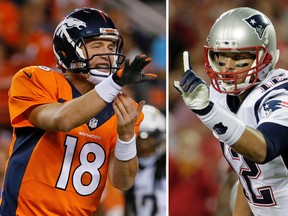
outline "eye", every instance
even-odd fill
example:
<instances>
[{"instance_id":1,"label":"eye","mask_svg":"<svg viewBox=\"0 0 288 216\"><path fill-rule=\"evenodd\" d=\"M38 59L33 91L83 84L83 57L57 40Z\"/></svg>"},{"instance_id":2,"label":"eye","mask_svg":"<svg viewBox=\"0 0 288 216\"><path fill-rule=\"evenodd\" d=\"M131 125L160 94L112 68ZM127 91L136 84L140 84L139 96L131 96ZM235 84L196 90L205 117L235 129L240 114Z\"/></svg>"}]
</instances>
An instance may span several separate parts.
<instances>
[{"instance_id":1,"label":"eye","mask_svg":"<svg viewBox=\"0 0 288 216\"><path fill-rule=\"evenodd\" d=\"M246 67L250 64L245 62L244 63L240 63L236 64L236 67Z\"/></svg>"},{"instance_id":2,"label":"eye","mask_svg":"<svg viewBox=\"0 0 288 216\"><path fill-rule=\"evenodd\" d=\"M99 43L91 43L89 47L92 49L100 49L101 48L101 44Z\"/></svg>"},{"instance_id":3,"label":"eye","mask_svg":"<svg viewBox=\"0 0 288 216\"><path fill-rule=\"evenodd\" d=\"M219 66L221 67L225 66L225 63L223 62L218 62Z\"/></svg>"},{"instance_id":4,"label":"eye","mask_svg":"<svg viewBox=\"0 0 288 216\"><path fill-rule=\"evenodd\" d=\"M102 47L100 45L96 45L91 47L93 49L100 49Z\"/></svg>"},{"instance_id":5,"label":"eye","mask_svg":"<svg viewBox=\"0 0 288 216\"><path fill-rule=\"evenodd\" d=\"M115 45L111 45L109 46L108 47L109 51L114 52L116 51L116 46Z\"/></svg>"}]
</instances>

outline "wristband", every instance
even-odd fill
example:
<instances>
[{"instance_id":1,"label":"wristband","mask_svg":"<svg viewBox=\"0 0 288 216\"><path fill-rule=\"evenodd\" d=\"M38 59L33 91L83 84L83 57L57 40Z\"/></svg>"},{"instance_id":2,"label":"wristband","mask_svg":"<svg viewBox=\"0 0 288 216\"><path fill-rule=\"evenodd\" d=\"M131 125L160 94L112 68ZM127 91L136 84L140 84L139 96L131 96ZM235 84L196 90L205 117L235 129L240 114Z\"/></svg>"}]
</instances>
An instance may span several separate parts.
<instances>
[{"instance_id":1,"label":"wristband","mask_svg":"<svg viewBox=\"0 0 288 216\"><path fill-rule=\"evenodd\" d=\"M232 113L227 111L216 104L211 103L214 105L213 106L211 110L208 114L204 115L202 115L196 114L199 118L208 128L212 130L215 136L222 142L229 146L231 146L237 142L240 138L242 134L243 134L246 127L245 124Z\"/></svg>"},{"instance_id":2,"label":"wristband","mask_svg":"<svg viewBox=\"0 0 288 216\"><path fill-rule=\"evenodd\" d=\"M115 152L115 154L114 152L116 158L121 161L127 161L135 157L137 153L136 146L136 138L135 133L133 137L130 141L125 142L119 139L119 136L116 143Z\"/></svg>"},{"instance_id":3,"label":"wristband","mask_svg":"<svg viewBox=\"0 0 288 216\"><path fill-rule=\"evenodd\" d=\"M112 78L112 75L111 75L105 79L99 83L99 84L95 86L95 90L97 93L105 102L110 103L114 100L114 98L118 95L122 88L123 87L119 85L114 82Z\"/></svg>"}]
</instances>

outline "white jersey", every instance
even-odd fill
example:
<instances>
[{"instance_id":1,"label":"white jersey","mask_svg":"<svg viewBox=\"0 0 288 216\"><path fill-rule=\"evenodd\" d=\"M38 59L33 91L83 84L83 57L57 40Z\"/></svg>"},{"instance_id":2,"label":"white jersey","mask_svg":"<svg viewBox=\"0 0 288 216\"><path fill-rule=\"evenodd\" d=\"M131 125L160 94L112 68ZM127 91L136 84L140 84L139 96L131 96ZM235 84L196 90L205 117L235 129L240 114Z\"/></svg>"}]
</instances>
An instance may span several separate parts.
<instances>
[{"instance_id":1,"label":"white jersey","mask_svg":"<svg viewBox=\"0 0 288 216\"><path fill-rule=\"evenodd\" d=\"M166 216L166 192L165 155L162 155L161 160L158 155L146 159L138 158L140 167L136 176L134 186L125 194L127 203L128 205L127 210L129 216ZM158 175L159 174L159 168L162 174ZM158 172L156 170L158 166ZM156 177L157 174L159 178Z\"/></svg>"},{"instance_id":2,"label":"white jersey","mask_svg":"<svg viewBox=\"0 0 288 216\"><path fill-rule=\"evenodd\" d=\"M280 156L265 164L257 164L233 151L228 145L223 145L223 151L224 155L231 166L238 174L240 180L245 192L246 197L254 216L259 216L268 215L279 216L288 215L288 172L287 168L288 157L287 152L283 152ZM243 121L245 125L256 129L261 123L276 123L284 127L288 127L288 71L281 69L277 69L272 72L250 92L238 109L235 114ZM220 94L211 88L211 100L227 110L231 110L228 105L226 94ZM287 138L288 141L288 133Z\"/></svg>"}]
</instances>

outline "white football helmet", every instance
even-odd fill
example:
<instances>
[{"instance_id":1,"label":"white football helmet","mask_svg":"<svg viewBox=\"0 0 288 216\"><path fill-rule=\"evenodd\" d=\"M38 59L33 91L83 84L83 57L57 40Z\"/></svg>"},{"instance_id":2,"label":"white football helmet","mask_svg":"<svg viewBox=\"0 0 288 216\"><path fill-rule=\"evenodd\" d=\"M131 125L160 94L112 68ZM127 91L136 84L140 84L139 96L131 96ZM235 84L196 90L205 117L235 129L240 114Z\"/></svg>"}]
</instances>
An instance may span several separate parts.
<instances>
[{"instance_id":1,"label":"white football helmet","mask_svg":"<svg viewBox=\"0 0 288 216\"><path fill-rule=\"evenodd\" d=\"M159 110L153 106L149 105L144 105L143 109L142 110L144 114L144 118L140 125L140 129L139 138L144 139L145 139L152 135L153 136L158 136L162 138L163 134L165 134L166 128L166 119L164 114Z\"/></svg>"},{"instance_id":2,"label":"white football helmet","mask_svg":"<svg viewBox=\"0 0 288 216\"><path fill-rule=\"evenodd\" d=\"M164 114L159 110L153 106L149 105L144 105L143 109L142 110L144 114L144 118L140 125L140 131L139 135L137 139L137 156L139 157L139 161L141 157L141 163L143 163L143 158L147 158L151 156L154 156L161 155L164 149L163 146L165 140L166 124L166 119Z\"/></svg>"},{"instance_id":3,"label":"white football helmet","mask_svg":"<svg viewBox=\"0 0 288 216\"><path fill-rule=\"evenodd\" d=\"M279 51L276 47L276 35L274 27L270 20L262 13L254 9L246 7L235 8L222 14L215 22L211 29L207 39L208 45L204 47L206 61L205 66L212 85L218 92L237 95L254 86L259 80L263 80L271 69L275 67L279 57ZM239 72L221 72L217 61L215 57L220 52L239 53L244 52L253 54L256 57L251 68L247 70ZM245 78L244 82L240 83L237 83L237 77Z\"/></svg>"}]
</instances>

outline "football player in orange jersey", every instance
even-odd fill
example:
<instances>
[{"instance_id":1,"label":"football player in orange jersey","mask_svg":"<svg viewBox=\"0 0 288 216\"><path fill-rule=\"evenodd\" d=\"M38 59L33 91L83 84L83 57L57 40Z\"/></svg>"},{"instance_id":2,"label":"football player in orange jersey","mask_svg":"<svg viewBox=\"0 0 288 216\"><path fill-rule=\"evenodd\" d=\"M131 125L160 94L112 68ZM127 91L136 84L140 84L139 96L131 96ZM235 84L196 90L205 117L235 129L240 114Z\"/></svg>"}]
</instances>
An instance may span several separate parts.
<instances>
[{"instance_id":1,"label":"football player in orange jersey","mask_svg":"<svg viewBox=\"0 0 288 216\"><path fill-rule=\"evenodd\" d=\"M132 84L156 78L155 74L145 74L141 71L152 60L144 55L137 55L131 63L122 53L123 47L122 38L112 20L102 11L91 8L79 8L68 14L56 28L53 39L53 48L58 65L63 73L58 72L44 66L32 66L24 68L14 75L9 93L9 107L11 123L13 127L13 136L5 172L2 195L0 202L0 215L92 215L97 208L108 174L114 187L123 190L129 189L133 184L138 166L135 139L139 132L139 126L143 118L142 108L144 100L138 104L126 94L120 92L124 85ZM124 66L120 68L123 62Z\"/></svg>"}]
</instances>

